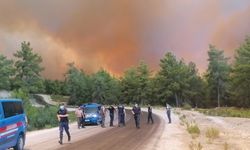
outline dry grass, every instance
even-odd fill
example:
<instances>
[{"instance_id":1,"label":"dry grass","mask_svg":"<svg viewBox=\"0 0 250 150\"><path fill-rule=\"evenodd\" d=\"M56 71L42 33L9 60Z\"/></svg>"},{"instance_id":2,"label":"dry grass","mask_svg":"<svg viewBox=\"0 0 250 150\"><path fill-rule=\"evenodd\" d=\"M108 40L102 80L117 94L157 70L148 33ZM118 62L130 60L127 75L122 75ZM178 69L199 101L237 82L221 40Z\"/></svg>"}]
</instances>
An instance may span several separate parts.
<instances>
[{"instance_id":1,"label":"dry grass","mask_svg":"<svg viewBox=\"0 0 250 150\"><path fill-rule=\"evenodd\" d=\"M187 131L191 134L200 134L200 130L197 124L195 123L190 123L192 124L188 124L187 127Z\"/></svg>"},{"instance_id":2,"label":"dry grass","mask_svg":"<svg viewBox=\"0 0 250 150\"><path fill-rule=\"evenodd\" d=\"M203 146L199 143L201 142L198 143L195 143L191 142L189 146L190 150L202 150Z\"/></svg>"},{"instance_id":3,"label":"dry grass","mask_svg":"<svg viewBox=\"0 0 250 150\"><path fill-rule=\"evenodd\" d=\"M211 140L213 140L219 137L220 131L218 129L211 127L207 129L205 133L206 137L210 139Z\"/></svg>"},{"instance_id":4,"label":"dry grass","mask_svg":"<svg viewBox=\"0 0 250 150\"><path fill-rule=\"evenodd\" d=\"M224 150L229 150L229 145L226 141L224 144Z\"/></svg>"}]
</instances>

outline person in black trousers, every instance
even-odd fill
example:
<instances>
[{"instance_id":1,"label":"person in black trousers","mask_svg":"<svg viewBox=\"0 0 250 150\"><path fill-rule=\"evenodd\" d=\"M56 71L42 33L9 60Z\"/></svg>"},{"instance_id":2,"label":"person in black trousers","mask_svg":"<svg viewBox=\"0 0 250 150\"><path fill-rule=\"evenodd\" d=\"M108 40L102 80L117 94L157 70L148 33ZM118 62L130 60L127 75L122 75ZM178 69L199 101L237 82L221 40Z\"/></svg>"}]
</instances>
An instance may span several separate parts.
<instances>
[{"instance_id":1,"label":"person in black trousers","mask_svg":"<svg viewBox=\"0 0 250 150\"><path fill-rule=\"evenodd\" d=\"M141 110L139 106L137 105L139 104L135 104L135 105L132 109L132 113L134 116L136 127L138 130L140 127L140 120Z\"/></svg>"},{"instance_id":2,"label":"person in black trousers","mask_svg":"<svg viewBox=\"0 0 250 150\"><path fill-rule=\"evenodd\" d=\"M118 126L121 127L121 125L125 126L125 109L123 105L121 104L120 104L117 109L118 109Z\"/></svg>"},{"instance_id":3,"label":"person in black trousers","mask_svg":"<svg viewBox=\"0 0 250 150\"><path fill-rule=\"evenodd\" d=\"M168 104L166 104L166 109L167 115L169 122L168 122L170 125L171 121L171 106Z\"/></svg>"},{"instance_id":4,"label":"person in black trousers","mask_svg":"<svg viewBox=\"0 0 250 150\"><path fill-rule=\"evenodd\" d=\"M150 120L152 124L154 123L152 115L152 108L150 104L148 104L148 119L147 123L149 124Z\"/></svg>"},{"instance_id":5,"label":"person in black trousers","mask_svg":"<svg viewBox=\"0 0 250 150\"><path fill-rule=\"evenodd\" d=\"M114 116L115 109L111 104L108 109L109 110L110 120L110 127L113 126Z\"/></svg>"},{"instance_id":6,"label":"person in black trousers","mask_svg":"<svg viewBox=\"0 0 250 150\"><path fill-rule=\"evenodd\" d=\"M61 144L63 144L63 131L64 129L68 137L68 141L72 140L71 139L71 137L69 131L69 123L67 110L64 105L65 104L61 104L60 108L57 113L57 117L59 122L59 138L60 138L58 142Z\"/></svg>"}]
</instances>

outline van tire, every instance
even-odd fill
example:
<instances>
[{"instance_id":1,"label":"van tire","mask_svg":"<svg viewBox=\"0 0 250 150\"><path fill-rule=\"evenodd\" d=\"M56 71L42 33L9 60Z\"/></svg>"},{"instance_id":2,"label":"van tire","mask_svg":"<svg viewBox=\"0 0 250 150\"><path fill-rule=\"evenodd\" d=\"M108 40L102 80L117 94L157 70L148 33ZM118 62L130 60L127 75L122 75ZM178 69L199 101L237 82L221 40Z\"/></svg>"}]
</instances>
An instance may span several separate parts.
<instances>
[{"instance_id":1,"label":"van tire","mask_svg":"<svg viewBox=\"0 0 250 150\"><path fill-rule=\"evenodd\" d=\"M21 135L19 135L16 145L12 148L14 148L14 150L24 150L24 137Z\"/></svg>"}]
</instances>

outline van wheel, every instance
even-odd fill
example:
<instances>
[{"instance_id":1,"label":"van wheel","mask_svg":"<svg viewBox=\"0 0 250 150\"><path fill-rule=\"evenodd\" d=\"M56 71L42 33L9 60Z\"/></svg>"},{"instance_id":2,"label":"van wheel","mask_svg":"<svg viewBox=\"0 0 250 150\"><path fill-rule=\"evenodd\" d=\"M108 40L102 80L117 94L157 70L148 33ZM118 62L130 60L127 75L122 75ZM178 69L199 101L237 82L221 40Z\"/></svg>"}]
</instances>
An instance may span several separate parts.
<instances>
[{"instance_id":1,"label":"van wheel","mask_svg":"<svg viewBox=\"0 0 250 150\"><path fill-rule=\"evenodd\" d=\"M24 148L24 139L22 135L19 135L17 142L17 143L14 147L13 146L14 150L23 150Z\"/></svg>"}]
</instances>

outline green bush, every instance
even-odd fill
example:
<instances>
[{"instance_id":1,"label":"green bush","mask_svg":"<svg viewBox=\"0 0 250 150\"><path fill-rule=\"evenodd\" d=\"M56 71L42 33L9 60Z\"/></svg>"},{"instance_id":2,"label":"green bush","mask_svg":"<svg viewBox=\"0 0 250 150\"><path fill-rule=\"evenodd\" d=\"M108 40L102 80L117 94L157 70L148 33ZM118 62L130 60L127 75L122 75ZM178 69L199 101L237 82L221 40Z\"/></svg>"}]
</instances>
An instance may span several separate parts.
<instances>
[{"instance_id":1,"label":"green bush","mask_svg":"<svg viewBox=\"0 0 250 150\"><path fill-rule=\"evenodd\" d=\"M192 106L190 104L186 103L184 103L182 108L185 110L191 110L192 108Z\"/></svg>"},{"instance_id":2,"label":"green bush","mask_svg":"<svg viewBox=\"0 0 250 150\"><path fill-rule=\"evenodd\" d=\"M41 129L48 127L54 127L58 125L58 122L56 117L57 109L56 107L48 106L44 108L39 108L31 107L26 109L27 116L29 124L28 129L28 130L32 130Z\"/></svg>"}]
</instances>

